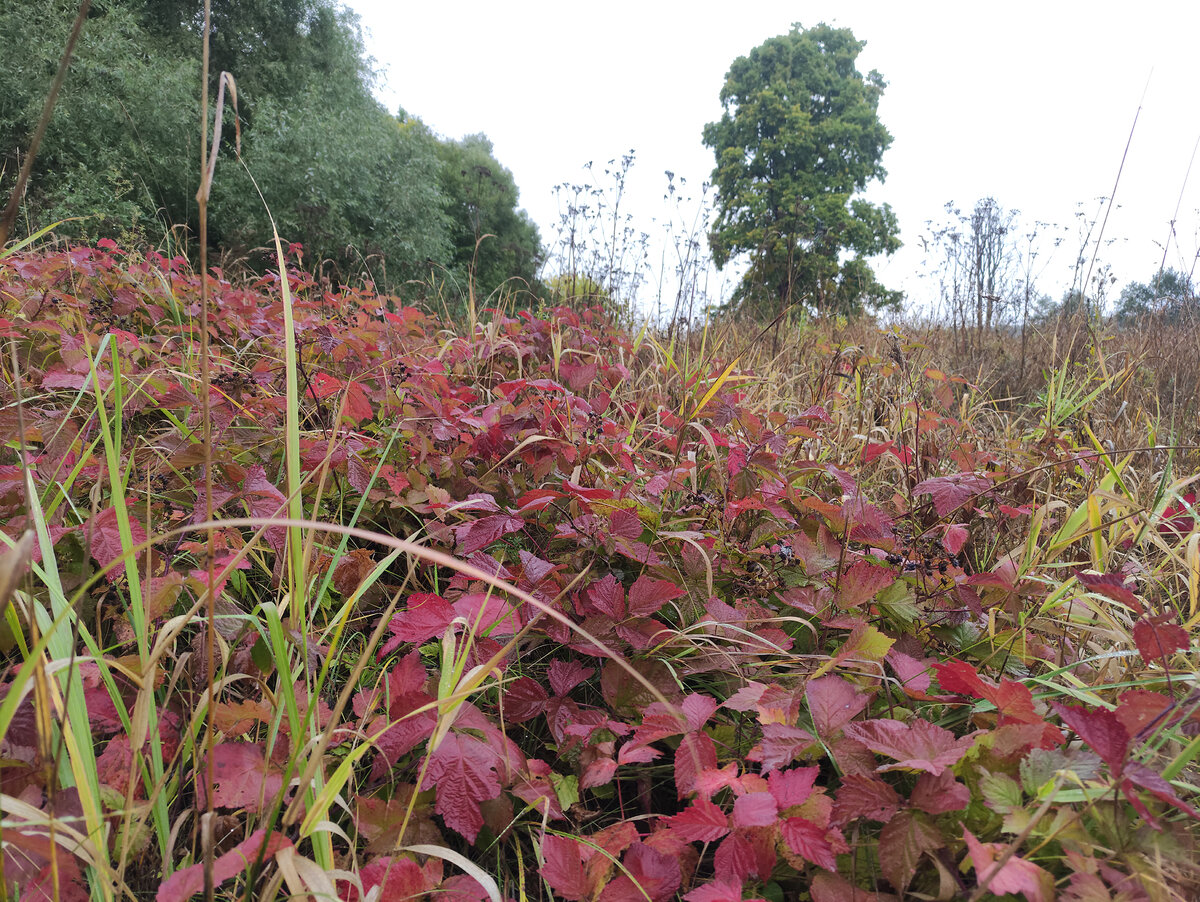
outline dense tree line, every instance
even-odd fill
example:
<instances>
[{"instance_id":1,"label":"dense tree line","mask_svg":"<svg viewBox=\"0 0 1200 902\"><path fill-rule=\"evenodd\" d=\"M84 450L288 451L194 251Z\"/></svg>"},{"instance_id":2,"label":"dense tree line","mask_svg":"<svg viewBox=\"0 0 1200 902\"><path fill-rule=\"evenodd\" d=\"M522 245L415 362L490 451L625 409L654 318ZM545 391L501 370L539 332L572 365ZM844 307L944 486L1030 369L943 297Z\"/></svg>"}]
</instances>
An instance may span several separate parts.
<instances>
[{"instance_id":1,"label":"dense tree line","mask_svg":"<svg viewBox=\"0 0 1200 902\"><path fill-rule=\"evenodd\" d=\"M211 87L223 69L236 78L243 167L234 155L233 107L226 105L222 155L213 189L209 219L211 245L227 259L249 259L272 238L268 207L284 240L303 243L309 263L345 280L367 274L383 287L395 290L409 280L464 285L474 266L477 296L485 297L505 280L532 281L539 265L540 243L536 226L517 205L517 187L482 134L459 141L440 140L417 118L388 113L371 95L372 77L355 16L329 0L214 0L211 39ZM201 0L94 0L25 197L22 226L27 231L64 219L60 232L82 238L114 237L126 244L166 245L171 252L194 252L200 129L197 117L202 19ZM0 187L10 190L71 27L77 4L60 0L8 0L0 5Z\"/></svg>"}]
</instances>

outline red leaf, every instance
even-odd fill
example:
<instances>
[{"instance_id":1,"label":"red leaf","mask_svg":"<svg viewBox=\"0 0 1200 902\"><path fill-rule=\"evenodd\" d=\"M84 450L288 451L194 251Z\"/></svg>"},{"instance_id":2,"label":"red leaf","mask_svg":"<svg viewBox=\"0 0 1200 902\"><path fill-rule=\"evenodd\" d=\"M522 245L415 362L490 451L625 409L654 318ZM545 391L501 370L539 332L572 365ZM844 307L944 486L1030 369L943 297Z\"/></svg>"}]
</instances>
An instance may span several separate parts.
<instances>
[{"instance_id":1,"label":"red leaf","mask_svg":"<svg viewBox=\"0 0 1200 902\"><path fill-rule=\"evenodd\" d=\"M463 619L479 634L486 634L493 637L513 636L521 627L519 612L508 598L492 593L474 592L463 596L453 603L454 615Z\"/></svg>"},{"instance_id":2,"label":"red leaf","mask_svg":"<svg viewBox=\"0 0 1200 902\"><path fill-rule=\"evenodd\" d=\"M767 723L762 726L763 740L761 747L761 762L764 773L787 766L807 749L815 743L815 738L802 729L778 723Z\"/></svg>"},{"instance_id":3,"label":"red leaf","mask_svg":"<svg viewBox=\"0 0 1200 902\"><path fill-rule=\"evenodd\" d=\"M684 902L743 902L743 885L741 881L727 878L715 878L712 882L695 888L683 896ZM762 900L752 900L752 902L762 902Z\"/></svg>"},{"instance_id":4,"label":"red leaf","mask_svg":"<svg viewBox=\"0 0 1200 902\"><path fill-rule=\"evenodd\" d=\"M820 870L814 875L810 888L813 902L895 902L896 897L886 894L872 892L854 886L840 876Z\"/></svg>"},{"instance_id":5,"label":"red leaf","mask_svg":"<svg viewBox=\"0 0 1200 902\"><path fill-rule=\"evenodd\" d=\"M951 524L946 527L942 540L942 544L946 551L952 555L957 555L961 550L965 544L969 536L967 528L960 524Z\"/></svg>"},{"instance_id":6,"label":"red leaf","mask_svg":"<svg viewBox=\"0 0 1200 902\"><path fill-rule=\"evenodd\" d=\"M358 425L373 418L374 412L365 388L361 383L351 380L346 384L347 394L345 409L345 415Z\"/></svg>"},{"instance_id":7,"label":"red leaf","mask_svg":"<svg viewBox=\"0 0 1200 902\"><path fill-rule=\"evenodd\" d=\"M1196 520L1193 514L1196 508L1197 492L1191 491L1179 497L1178 503L1174 503L1165 508L1157 525L1157 531L1164 536L1181 537L1191 532L1196 526Z\"/></svg>"},{"instance_id":8,"label":"red leaf","mask_svg":"<svg viewBox=\"0 0 1200 902\"><path fill-rule=\"evenodd\" d=\"M553 835L546 835L542 840L542 854L544 863L539 872L554 892L566 899L575 902L591 897L594 890L593 881L589 879L584 866L584 850L580 843L572 839Z\"/></svg>"},{"instance_id":9,"label":"red leaf","mask_svg":"<svg viewBox=\"0 0 1200 902\"><path fill-rule=\"evenodd\" d=\"M596 610L616 621L624 620L627 612L624 589L611 573L589 587L587 595L592 607Z\"/></svg>"},{"instance_id":10,"label":"red leaf","mask_svg":"<svg viewBox=\"0 0 1200 902\"><path fill-rule=\"evenodd\" d=\"M645 527L635 510L620 508L609 513L609 530L612 535L632 539L636 539L640 537Z\"/></svg>"},{"instance_id":11,"label":"red leaf","mask_svg":"<svg viewBox=\"0 0 1200 902\"><path fill-rule=\"evenodd\" d=\"M950 731L924 720L915 720L911 725L892 720L871 720L866 722L846 724L844 730L845 735L867 746L871 751L897 759L897 764L879 766L878 771L905 769L925 771L937 775L955 764L974 743L974 734L957 739Z\"/></svg>"},{"instance_id":12,"label":"red leaf","mask_svg":"<svg viewBox=\"0 0 1200 902\"><path fill-rule=\"evenodd\" d=\"M807 860L831 872L836 872L837 868L834 851L826 836L826 831L803 817L790 817L780 826L780 833L789 849Z\"/></svg>"},{"instance_id":13,"label":"red leaf","mask_svg":"<svg viewBox=\"0 0 1200 902\"><path fill-rule=\"evenodd\" d=\"M1138 620L1133 626L1133 636L1143 660L1148 664L1161 663L1164 667L1168 667L1168 660L1175 652L1188 649L1190 645L1189 635L1183 627L1170 621L1174 619L1174 613L1155 616L1147 616Z\"/></svg>"},{"instance_id":14,"label":"red leaf","mask_svg":"<svg viewBox=\"0 0 1200 902\"><path fill-rule=\"evenodd\" d=\"M760 828L749 830L741 830L728 834L718 847L714 856L715 871L719 874L727 874L743 882L755 876L764 880L769 877L775 866L776 858L772 836L773 832Z\"/></svg>"},{"instance_id":15,"label":"red leaf","mask_svg":"<svg viewBox=\"0 0 1200 902\"><path fill-rule=\"evenodd\" d=\"M311 376L307 393L311 398L322 399L329 398L341 390L345 383L341 380L329 374L322 372L317 372Z\"/></svg>"},{"instance_id":16,"label":"red leaf","mask_svg":"<svg viewBox=\"0 0 1200 902\"><path fill-rule=\"evenodd\" d=\"M732 820L735 827L763 827L773 825L776 821L778 813L778 807L775 799L770 792L751 792L740 796L735 800Z\"/></svg>"},{"instance_id":17,"label":"red leaf","mask_svg":"<svg viewBox=\"0 0 1200 902\"><path fill-rule=\"evenodd\" d=\"M412 859L381 856L370 861L360 872L363 888L369 897L381 900L401 900L416 899L437 888L441 882L434 869L436 865L429 861L424 869ZM358 898L352 887L349 902L358 902ZM438 892L439 899L447 899L448 893Z\"/></svg>"},{"instance_id":18,"label":"red leaf","mask_svg":"<svg viewBox=\"0 0 1200 902\"><path fill-rule=\"evenodd\" d=\"M772 771L768 777L768 787L781 811L792 807L802 805L810 796L820 769L816 767L802 767L781 771Z\"/></svg>"},{"instance_id":19,"label":"red leaf","mask_svg":"<svg viewBox=\"0 0 1200 902\"><path fill-rule=\"evenodd\" d=\"M1120 695L1116 713L1130 736L1135 738L1153 725L1161 724L1168 713L1173 709L1174 703L1172 699L1164 694L1146 690L1130 690Z\"/></svg>"},{"instance_id":20,"label":"red leaf","mask_svg":"<svg viewBox=\"0 0 1200 902\"><path fill-rule=\"evenodd\" d=\"M509 684L503 692L504 717L510 722L520 723L530 720L544 711L548 697L544 688L535 680L527 676L523 676Z\"/></svg>"},{"instance_id":21,"label":"red leaf","mask_svg":"<svg viewBox=\"0 0 1200 902\"><path fill-rule=\"evenodd\" d=\"M898 651L893 647L888 652L885 658L897 675L905 692L911 696L926 693L932 683L928 663Z\"/></svg>"},{"instance_id":22,"label":"red leaf","mask_svg":"<svg viewBox=\"0 0 1200 902\"><path fill-rule=\"evenodd\" d=\"M226 808L246 808L259 813L276 798L283 785L283 777L264 759L262 747L258 744L239 742L223 742L212 748L214 776L213 801L214 806ZM203 767L198 771L197 794L201 806L205 805L205 782L200 776L206 771Z\"/></svg>"},{"instance_id":23,"label":"red leaf","mask_svg":"<svg viewBox=\"0 0 1200 902\"><path fill-rule=\"evenodd\" d=\"M938 678L939 684L944 691L952 692L977 698L984 698L986 689L984 682L975 669L965 662L955 659L944 662L936 662L933 666Z\"/></svg>"},{"instance_id":24,"label":"red leaf","mask_svg":"<svg viewBox=\"0 0 1200 902\"><path fill-rule=\"evenodd\" d=\"M918 483L913 489L913 495L930 494L938 517L944 517L962 506L974 497L982 495L991 489L991 482L987 478L970 473L960 473L952 475L932 478Z\"/></svg>"},{"instance_id":25,"label":"red leaf","mask_svg":"<svg viewBox=\"0 0 1200 902\"><path fill-rule=\"evenodd\" d=\"M500 760L497 751L487 744L469 735L452 732L447 734L431 756L421 789L437 788L435 809L449 827L473 843L484 822L480 809L480 803L500 795L501 786L497 771Z\"/></svg>"},{"instance_id":26,"label":"red leaf","mask_svg":"<svg viewBox=\"0 0 1200 902\"><path fill-rule=\"evenodd\" d=\"M711 842L721 838L729 832L729 819L723 810L712 802L702 799L697 799L687 808L677 815L664 818L668 828L686 842Z\"/></svg>"},{"instance_id":27,"label":"red leaf","mask_svg":"<svg viewBox=\"0 0 1200 902\"><path fill-rule=\"evenodd\" d=\"M1004 844L980 843L971 832L964 828L964 836L979 886L985 887L991 894L1020 893L1030 902L1051 902L1054 898L1054 879L1052 875L1038 866L1015 855L1009 858L999 870L994 865L1006 847Z\"/></svg>"},{"instance_id":28,"label":"red leaf","mask_svg":"<svg viewBox=\"0 0 1200 902\"><path fill-rule=\"evenodd\" d=\"M1134 592L1125 586L1126 578L1119 573L1107 574L1091 574L1080 571L1075 571L1075 576L1087 590L1111 599L1127 606L1140 616L1144 612L1144 607Z\"/></svg>"},{"instance_id":29,"label":"red leaf","mask_svg":"<svg viewBox=\"0 0 1200 902\"><path fill-rule=\"evenodd\" d=\"M584 666L575 660L567 662L556 659L550 663L547 676L551 687L555 695L561 697L565 696L576 686L592 676L595 672L594 668Z\"/></svg>"},{"instance_id":30,"label":"red leaf","mask_svg":"<svg viewBox=\"0 0 1200 902\"><path fill-rule=\"evenodd\" d=\"M1062 734L1054 725L1046 723L1043 714L1036 710L1032 693L1024 684L1005 679L998 685L980 677L970 665L957 659L934 665L941 686L944 690L990 701L998 711L998 724L1002 726L1012 723L1025 724L1040 724L1044 728L1038 744L1043 748L1053 748L1062 743Z\"/></svg>"},{"instance_id":31,"label":"red leaf","mask_svg":"<svg viewBox=\"0 0 1200 902\"><path fill-rule=\"evenodd\" d=\"M963 784L956 780L951 771L943 771L940 775L922 774L918 779L910 798L911 805L932 815L936 815L963 809L970 803L971 797L969 789Z\"/></svg>"},{"instance_id":32,"label":"red leaf","mask_svg":"<svg viewBox=\"0 0 1200 902\"><path fill-rule=\"evenodd\" d=\"M869 695L861 691L840 676L828 675L808 682L805 688L805 692L814 725L819 735L832 738L842 726L860 713L868 705Z\"/></svg>"},{"instance_id":33,"label":"red leaf","mask_svg":"<svg viewBox=\"0 0 1200 902\"><path fill-rule=\"evenodd\" d=\"M673 708L668 708L658 701L646 706L642 723L638 728L633 738L627 746L640 747L670 736L698 730L705 724L717 707L717 702L709 696L697 694L690 694L680 703L678 711L684 716L680 718Z\"/></svg>"},{"instance_id":34,"label":"red leaf","mask_svg":"<svg viewBox=\"0 0 1200 902\"><path fill-rule=\"evenodd\" d=\"M484 548L504 535L524 529L524 522L521 518L505 513L485 517L454 527L458 552L463 555L469 555Z\"/></svg>"},{"instance_id":35,"label":"red leaf","mask_svg":"<svg viewBox=\"0 0 1200 902\"><path fill-rule=\"evenodd\" d=\"M91 556L104 568L123 556L125 550L121 540L118 524L116 507L109 507L99 512L87 522L85 534L89 536ZM140 522L130 513L129 520L132 541L136 545L146 542L147 536ZM126 574L129 563L128 557L125 562L106 573L106 578L111 582L116 581L122 574Z\"/></svg>"},{"instance_id":36,"label":"red leaf","mask_svg":"<svg viewBox=\"0 0 1200 902\"><path fill-rule=\"evenodd\" d=\"M234 848L218 857L213 863L213 881L216 886L243 872L257 860L270 860L280 849L292 847L292 843L281 834L273 833L268 837L265 830L260 829ZM175 872L160 885L156 895L157 902L185 902L194 895L204 890L204 863L200 862Z\"/></svg>"},{"instance_id":37,"label":"red leaf","mask_svg":"<svg viewBox=\"0 0 1200 902\"><path fill-rule=\"evenodd\" d=\"M1131 784L1147 790L1160 800L1182 810L1194 818L1200 819L1200 813L1179 798L1171 784L1162 776L1139 762L1134 761L1126 764L1124 771L1125 779L1121 787L1132 803L1133 799ZM1149 821L1154 826L1153 819Z\"/></svg>"},{"instance_id":38,"label":"red leaf","mask_svg":"<svg viewBox=\"0 0 1200 902\"><path fill-rule=\"evenodd\" d=\"M432 638L443 635L455 617L454 605L437 595L424 593L409 595L407 609L394 615L388 624L388 631L392 634L392 638L380 648L379 657L384 658L402 643L423 643Z\"/></svg>"},{"instance_id":39,"label":"red leaf","mask_svg":"<svg viewBox=\"0 0 1200 902\"><path fill-rule=\"evenodd\" d=\"M895 888L903 893L916 871L922 854L935 851L946 845L945 840L937 829L924 815L906 810L897 813L884 827L880 835L878 851L881 869L884 875Z\"/></svg>"},{"instance_id":40,"label":"red leaf","mask_svg":"<svg viewBox=\"0 0 1200 902\"><path fill-rule=\"evenodd\" d=\"M895 789L877 777L857 774L847 774L842 778L841 785L836 794L833 815L838 824L845 824L859 817L881 822L888 822L899 809L902 801Z\"/></svg>"},{"instance_id":41,"label":"red leaf","mask_svg":"<svg viewBox=\"0 0 1200 902\"><path fill-rule=\"evenodd\" d=\"M1079 736L1109 767L1115 775L1121 772L1129 752L1130 736L1115 712L1106 709L1067 705L1051 699L1050 705L1066 725L1075 731Z\"/></svg>"},{"instance_id":42,"label":"red leaf","mask_svg":"<svg viewBox=\"0 0 1200 902\"><path fill-rule=\"evenodd\" d=\"M859 560L850 566L842 575L837 587L837 605L843 610L857 607L872 599L881 591L896 582L896 575L893 569L864 560Z\"/></svg>"},{"instance_id":43,"label":"red leaf","mask_svg":"<svg viewBox=\"0 0 1200 902\"><path fill-rule=\"evenodd\" d=\"M628 599L628 613L633 616L645 617L656 613L666 602L685 595L685 591L673 582L641 576L630 587Z\"/></svg>"},{"instance_id":44,"label":"red leaf","mask_svg":"<svg viewBox=\"0 0 1200 902\"><path fill-rule=\"evenodd\" d=\"M678 796L681 799L696 791L696 779L699 772L706 770L716 770L718 763L714 741L704 732L692 732L684 736L675 754L675 778Z\"/></svg>"},{"instance_id":45,"label":"red leaf","mask_svg":"<svg viewBox=\"0 0 1200 902\"><path fill-rule=\"evenodd\" d=\"M630 846L622 861L624 872L606 886L600 897L600 902L645 902L647 897L653 902L664 902L675 894L683 882L679 859L638 841Z\"/></svg>"}]
</instances>

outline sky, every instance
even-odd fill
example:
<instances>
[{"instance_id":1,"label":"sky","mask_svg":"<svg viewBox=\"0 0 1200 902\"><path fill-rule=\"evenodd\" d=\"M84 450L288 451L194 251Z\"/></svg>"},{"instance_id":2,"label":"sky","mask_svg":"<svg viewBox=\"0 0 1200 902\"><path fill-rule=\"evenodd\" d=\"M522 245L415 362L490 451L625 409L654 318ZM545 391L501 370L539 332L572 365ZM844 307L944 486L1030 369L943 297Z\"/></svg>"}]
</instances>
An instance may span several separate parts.
<instances>
[{"instance_id":1,"label":"sky","mask_svg":"<svg viewBox=\"0 0 1200 902\"><path fill-rule=\"evenodd\" d=\"M883 159L887 180L869 186L867 199L893 206L905 248L874 265L885 286L904 291L915 310L937 295L931 256L922 240L933 223L945 222L947 201L967 212L980 197L993 196L1003 208L1020 210L1021 235L1037 232L1032 270L1037 290L1058 300L1071 285L1076 262L1091 230L1090 259L1109 195L1114 197L1093 275L1107 262L1111 298L1130 280L1147 282L1163 263L1191 271L1200 243L1200 165L1188 175L1200 134L1200 93L1195 64L1200 28L1200 4L1181 2L1108 3L1040 2L903 3L856 0L762 0L726 5L658 1L397 3L392 0L350 0L380 74L375 94L392 113L401 107L447 139L483 131L494 143L494 156L514 174L522 205L539 226L544 244L554 241L563 206L553 189L560 184L606 185L605 164L635 151L621 204L638 230L661 236L666 221L693 223L696 205L684 210L663 203L667 170L686 180L686 194L697 199L715 161L700 139L704 124L721 117L720 90L731 62L795 24L848 26L866 46L858 60L859 71L879 70L888 84L878 114L895 139ZM710 294L729 293L729 276L710 284Z\"/></svg>"}]
</instances>

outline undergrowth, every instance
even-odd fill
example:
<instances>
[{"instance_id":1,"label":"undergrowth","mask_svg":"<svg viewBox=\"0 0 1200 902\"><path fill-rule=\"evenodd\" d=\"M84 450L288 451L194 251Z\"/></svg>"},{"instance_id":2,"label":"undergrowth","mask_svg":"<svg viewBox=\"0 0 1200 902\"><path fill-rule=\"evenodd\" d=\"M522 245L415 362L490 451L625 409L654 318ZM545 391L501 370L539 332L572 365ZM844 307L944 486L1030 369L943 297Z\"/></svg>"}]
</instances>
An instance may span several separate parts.
<instances>
[{"instance_id":1,"label":"undergrowth","mask_svg":"<svg viewBox=\"0 0 1200 902\"><path fill-rule=\"evenodd\" d=\"M298 271L239 284L209 274L211 396L201 399L200 276L179 259L132 256L108 241L95 248L11 253L0 259L4 395L0 415L1 602L4 612L0 760L4 891L24 898L186 900L213 882L216 898L729 900L970 899L1190 899L1196 896L1198 701L1193 634L1200 617L1195 459L1137 393L1145 364L1097 349L1049 364L1036 394L998 399L915 337L814 324L785 334L773 357L759 333L713 327L671 339L619 329L596 308L487 309L462 330L365 288L331 293ZM288 410L285 322L294 321L297 396ZM206 541L205 457L212 460L212 543ZM216 607L214 669L205 651L209 602Z\"/></svg>"}]
</instances>

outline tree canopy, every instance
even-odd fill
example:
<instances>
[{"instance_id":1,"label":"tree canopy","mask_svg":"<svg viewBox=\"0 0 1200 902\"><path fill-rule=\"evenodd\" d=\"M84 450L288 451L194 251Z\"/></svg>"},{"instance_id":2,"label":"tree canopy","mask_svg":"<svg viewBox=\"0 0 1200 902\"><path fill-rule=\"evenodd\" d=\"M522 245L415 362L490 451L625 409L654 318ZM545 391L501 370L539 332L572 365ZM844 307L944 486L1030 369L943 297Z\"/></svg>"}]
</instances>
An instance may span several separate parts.
<instances>
[{"instance_id":1,"label":"tree canopy","mask_svg":"<svg viewBox=\"0 0 1200 902\"><path fill-rule=\"evenodd\" d=\"M862 75L855 64L864 43L855 39L851 31L822 24L808 30L796 24L788 34L772 38L732 63L720 95L725 114L704 128L703 139L716 155L717 217L710 238L715 263L721 267L740 254L748 254L751 262L734 300L760 314L771 315L793 302L821 311L853 313L865 307L896 306L900 296L880 285L865 257L895 252L900 246L897 221L889 205L877 206L857 196L873 180L886 178L880 159L893 138L877 117L877 107L886 84L877 71Z\"/></svg>"},{"instance_id":2,"label":"tree canopy","mask_svg":"<svg viewBox=\"0 0 1200 902\"><path fill-rule=\"evenodd\" d=\"M449 200L450 239L454 249L452 259L455 273L473 277L477 297L485 298L511 279L521 288L533 283L540 265L540 239L537 227L525 212L517 208L518 190L511 172L495 159L491 142L484 134L475 134L458 141L443 141L437 147L441 163L439 182L443 193Z\"/></svg>"},{"instance_id":3,"label":"tree canopy","mask_svg":"<svg viewBox=\"0 0 1200 902\"><path fill-rule=\"evenodd\" d=\"M1128 323L1147 317L1153 317L1168 323L1183 323L1185 319L1193 320L1200 316L1200 309L1197 305L1195 286L1190 275L1173 268L1167 268L1158 272L1146 283L1132 282L1125 286L1120 295L1116 315L1119 322Z\"/></svg>"},{"instance_id":4,"label":"tree canopy","mask_svg":"<svg viewBox=\"0 0 1200 902\"><path fill-rule=\"evenodd\" d=\"M244 169L233 156L233 107L226 106L225 145L213 187L209 217L211 246L227 258L241 259L272 241L268 207L285 241L303 243L307 261L346 280L363 274L390 290L438 271L466 275L461 259L471 260L476 236L463 228L463 208L481 205L484 230L504 237L506 253L527 262L520 274L531 276L540 248L536 227L516 208L517 192L510 174L491 157L486 137L444 143L415 117L390 115L371 95L373 76L355 17L331 0L214 0L211 77L226 69L236 78ZM62 219L61 233L89 239L111 236L124 244L168 245L169 252L194 251L199 129L197 114L202 3L198 0L110 0L93 4L41 150L25 200L25 228L30 231ZM71 26L73 7L56 0L11 0L0 9L0 188L10 188ZM502 188L482 202L475 185L446 172L468 148ZM498 246L482 251L481 265L502 252Z\"/></svg>"}]
</instances>

